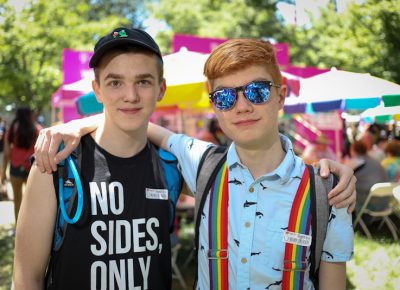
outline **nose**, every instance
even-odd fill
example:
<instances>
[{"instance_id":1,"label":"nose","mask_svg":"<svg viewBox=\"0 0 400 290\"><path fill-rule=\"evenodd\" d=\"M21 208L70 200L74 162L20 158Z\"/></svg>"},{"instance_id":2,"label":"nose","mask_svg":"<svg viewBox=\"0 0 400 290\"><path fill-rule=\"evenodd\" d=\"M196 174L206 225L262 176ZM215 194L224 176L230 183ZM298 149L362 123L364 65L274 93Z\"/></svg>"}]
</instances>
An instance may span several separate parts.
<instances>
[{"instance_id":1,"label":"nose","mask_svg":"<svg viewBox=\"0 0 400 290\"><path fill-rule=\"evenodd\" d=\"M135 87L136 86L133 86L128 89L127 90L124 96L124 101L126 102L130 102L135 103L139 101L140 99L139 93L138 92Z\"/></svg>"},{"instance_id":2,"label":"nose","mask_svg":"<svg viewBox=\"0 0 400 290\"><path fill-rule=\"evenodd\" d=\"M244 95L242 90L241 90L237 92L238 96L237 97L236 103L234 108L235 108L237 112L249 112L253 110L252 104L246 99Z\"/></svg>"}]
</instances>

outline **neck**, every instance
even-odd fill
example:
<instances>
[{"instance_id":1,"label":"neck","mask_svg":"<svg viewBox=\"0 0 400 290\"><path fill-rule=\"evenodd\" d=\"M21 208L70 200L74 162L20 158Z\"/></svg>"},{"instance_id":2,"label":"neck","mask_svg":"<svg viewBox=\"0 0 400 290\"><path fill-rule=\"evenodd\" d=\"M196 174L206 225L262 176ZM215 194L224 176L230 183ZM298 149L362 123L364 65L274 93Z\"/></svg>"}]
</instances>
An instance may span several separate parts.
<instances>
[{"instance_id":1,"label":"neck","mask_svg":"<svg viewBox=\"0 0 400 290\"><path fill-rule=\"evenodd\" d=\"M127 158L133 156L138 153L143 149L147 142L147 127L140 131L130 132L123 131L113 127L106 123L102 123L98 128L98 129L91 134L97 144L111 154L118 157Z\"/></svg>"},{"instance_id":2,"label":"neck","mask_svg":"<svg viewBox=\"0 0 400 290\"><path fill-rule=\"evenodd\" d=\"M242 164L243 164L248 168L252 175L254 179L256 179L263 175L271 172L277 168L280 164L284 158L285 154L280 140L278 136L275 142L266 145L262 147L256 148L248 148L241 146L235 145L236 150Z\"/></svg>"}]
</instances>

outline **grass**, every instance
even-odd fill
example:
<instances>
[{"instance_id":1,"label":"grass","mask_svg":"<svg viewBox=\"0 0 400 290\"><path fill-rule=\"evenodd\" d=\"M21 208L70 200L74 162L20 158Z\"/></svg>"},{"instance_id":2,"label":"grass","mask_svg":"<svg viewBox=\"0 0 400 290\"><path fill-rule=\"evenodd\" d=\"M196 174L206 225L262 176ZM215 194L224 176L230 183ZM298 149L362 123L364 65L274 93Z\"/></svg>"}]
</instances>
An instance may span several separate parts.
<instances>
[{"instance_id":1,"label":"grass","mask_svg":"<svg viewBox=\"0 0 400 290\"><path fill-rule=\"evenodd\" d=\"M9 290L11 286L12 267L13 259L14 237L10 234L13 229L10 226L6 227L0 227L0 290Z\"/></svg>"},{"instance_id":2,"label":"grass","mask_svg":"<svg viewBox=\"0 0 400 290\"><path fill-rule=\"evenodd\" d=\"M387 238L381 238L374 240L369 240L358 234L355 237L355 256L347 265L347 276L351 284L347 289L378 290L400 290L400 244Z\"/></svg>"},{"instance_id":3,"label":"grass","mask_svg":"<svg viewBox=\"0 0 400 290\"><path fill-rule=\"evenodd\" d=\"M374 239L369 241L364 235L356 233L355 240L355 253L354 257L347 265L347 289L364 290L400 290L400 243L394 242L384 230L382 234L373 233ZM10 234L11 227L0 227L0 290L9 290L11 285L12 266L14 239ZM187 289L192 289L194 278L195 266L193 260L185 267L182 266L190 254L191 242L188 233L183 230L182 247L179 253L178 262L186 282L188 286ZM173 279L173 290L182 290L177 279Z\"/></svg>"}]
</instances>

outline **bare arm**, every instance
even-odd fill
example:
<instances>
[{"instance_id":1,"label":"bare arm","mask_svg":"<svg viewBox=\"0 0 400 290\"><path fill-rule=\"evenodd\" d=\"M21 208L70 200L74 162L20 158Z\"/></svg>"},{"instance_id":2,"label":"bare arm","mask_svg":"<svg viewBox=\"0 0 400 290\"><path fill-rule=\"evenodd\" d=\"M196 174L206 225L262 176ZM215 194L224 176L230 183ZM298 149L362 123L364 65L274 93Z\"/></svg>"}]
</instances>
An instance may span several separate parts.
<instances>
[{"instance_id":1,"label":"bare arm","mask_svg":"<svg viewBox=\"0 0 400 290\"><path fill-rule=\"evenodd\" d=\"M35 145L35 162L41 172L45 172L50 173L57 170L57 164L71 154L74 149L78 146L81 137L97 129L98 125L103 119L103 114L99 114L93 116L68 122L68 123L55 126L41 130ZM64 149L59 152L57 151L62 141L64 144Z\"/></svg>"},{"instance_id":2,"label":"bare arm","mask_svg":"<svg viewBox=\"0 0 400 290\"><path fill-rule=\"evenodd\" d=\"M333 263L321 261L319 273L319 288L325 290L346 290L346 262L337 262Z\"/></svg>"},{"instance_id":3,"label":"bare arm","mask_svg":"<svg viewBox=\"0 0 400 290\"><path fill-rule=\"evenodd\" d=\"M151 123L149 123L148 130L148 137L152 143L153 143L161 148L165 150L168 150L167 146L168 138L174 133L171 131L158 125Z\"/></svg>"},{"instance_id":4,"label":"bare arm","mask_svg":"<svg viewBox=\"0 0 400 290\"><path fill-rule=\"evenodd\" d=\"M2 184L5 182L6 178L6 172L10 157L10 145L7 139L8 139L5 134L4 140L3 157L3 164L1 164L3 170L2 171L2 176L0 176L0 184Z\"/></svg>"},{"instance_id":5,"label":"bare arm","mask_svg":"<svg viewBox=\"0 0 400 290\"><path fill-rule=\"evenodd\" d=\"M338 176L339 180L338 184L328 193L329 202L331 205L335 205L337 208L341 208L348 207L348 213L350 213L354 210L356 202L356 193L355 188L356 178L354 175L354 171L349 167L338 162L332 160L326 159L322 159L319 163L321 167L321 171L320 172L322 177L328 177L330 172Z\"/></svg>"},{"instance_id":6,"label":"bare arm","mask_svg":"<svg viewBox=\"0 0 400 290\"><path fill-rule=\"evenodd\" d=\"M44 289L44 279L50 253L57 205L53 183L52 176L45 173L41 173L38 168L32 167L28 180L25 194L22 203L17 226L16 235L14 265L14 282L16 290L22 289L27 290L40 290Z\"/></svg>"}]
</instances>

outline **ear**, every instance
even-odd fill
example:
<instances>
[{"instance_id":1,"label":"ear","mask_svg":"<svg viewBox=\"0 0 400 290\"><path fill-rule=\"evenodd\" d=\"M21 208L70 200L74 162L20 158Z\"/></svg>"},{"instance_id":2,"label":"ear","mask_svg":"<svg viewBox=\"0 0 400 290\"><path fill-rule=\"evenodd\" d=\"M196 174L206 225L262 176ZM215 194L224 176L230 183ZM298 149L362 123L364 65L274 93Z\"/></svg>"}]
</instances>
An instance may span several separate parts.
<instances>
[{"instance_id":1,"label":"ear","mask_svg":"<svg viewBox=\"0 0 400 290\"><path fill-rule=\"evenodd\" d=\"M161 83L160 86L160 91L158 96L157 99L158 102L162 100L166 92L166 82L165 78L164 78Z\"/></svg>"},{"instance_id":2,"label":"ear","mask_svg":"<svg viewBox=\"0 0 400 290\"><path fill-rule=\"evenodd\" d=\"M100 90L100 86L97 82L96 80L92 80L92 87L95 94L96 98L99 103L103 103L102 98L102 96Z\"/></svg>"},{"instance_id":3,"label":"ear","mask_svg":"<svg viewBox=\"0 0 400 290\"><path fill-rule=\"evenodd\" d=\"M212 85L210 81L208 79L205 84L206 90L209 94L212 90ZM214 111L216 110L213 104L210 100L209 98L210 105L213 109Z\"/></svg>"},{"instance_id":4,"label":"ear","mask_svg":"<svg viewBox=\"0 0 400 290\"><path fill-rule=\"evenodd\" d=\"M212 85L208 79L205 84L207 92L210 93L212 90Z\"/></svg>"},{"instance_id":5,"label":"ear","mask_svg":"<svg viewBox=\"0 0 400 290\"><path fill-rule=\"evenodd\" d=\"M280 109L282 109L284 105L287 93L287 85L282 84L280 89L278 90L279 94L278 96L279 100L278 100L280 107Z\"/></svg>"}]
</instances>

